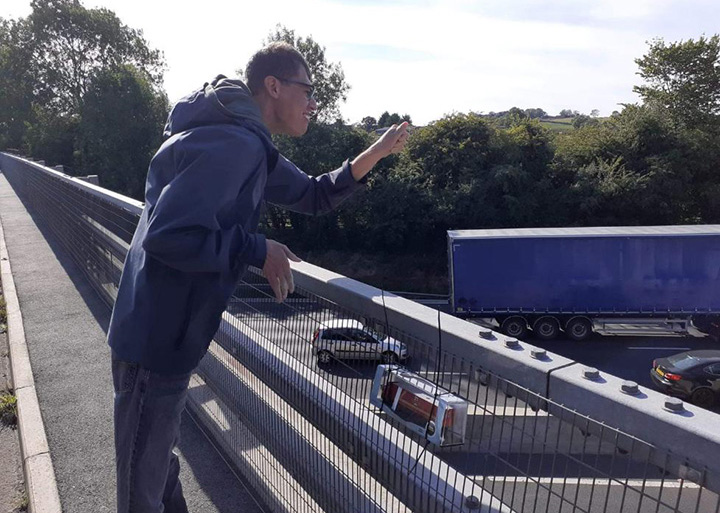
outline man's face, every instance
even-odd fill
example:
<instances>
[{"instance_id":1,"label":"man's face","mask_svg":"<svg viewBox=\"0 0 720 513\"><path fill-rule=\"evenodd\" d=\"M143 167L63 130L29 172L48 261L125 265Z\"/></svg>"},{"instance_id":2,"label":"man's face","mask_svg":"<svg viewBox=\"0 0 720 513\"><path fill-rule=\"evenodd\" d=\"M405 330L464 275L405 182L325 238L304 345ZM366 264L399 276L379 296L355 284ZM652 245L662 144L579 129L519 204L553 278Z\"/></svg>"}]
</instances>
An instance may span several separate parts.
<instances>
[{"instance_id":1,"label":"man's face","mask_svg":"<svg viewBox=\"0 0 720 513\"><path fill-rule=\"evenodd\" d=\"M286 77L276 77L280 82L280 93L277 102L276 114L283 133L292 136L302 136L307 130L309 121L318 106L312 94L314 89L305 69L301 68L294 76Z\"/></svg>"}]
</instances>

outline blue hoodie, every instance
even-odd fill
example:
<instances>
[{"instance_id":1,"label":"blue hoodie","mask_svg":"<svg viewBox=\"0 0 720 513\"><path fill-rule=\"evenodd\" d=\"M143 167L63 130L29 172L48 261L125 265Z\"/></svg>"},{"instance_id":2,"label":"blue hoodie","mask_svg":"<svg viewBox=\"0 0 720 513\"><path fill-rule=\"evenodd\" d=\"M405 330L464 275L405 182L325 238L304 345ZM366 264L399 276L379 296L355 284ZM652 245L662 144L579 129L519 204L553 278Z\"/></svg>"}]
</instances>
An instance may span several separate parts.
<instances>
[{"instance_id":1,"label":"blue hoodie","mask_svg":"<svg viewBox=\"0 0 720 513\"><path fill-rule=\"evenodd\" d=\"M172 109L165 130L166 140L151 161L146 184L146 204L128 252L108 333L108 342L117 358L137 363L150 370L166 374L178 374L191 371L205 354L229 299L248 264L263 268L266 252L265 236L256 232L263 200L313 216L330 211L362 185L353 179L348 161L338 170L311 178L277 152L262 121L259 109L244 83L221 76L179 101Z\"/></svg>"}]
</instances>

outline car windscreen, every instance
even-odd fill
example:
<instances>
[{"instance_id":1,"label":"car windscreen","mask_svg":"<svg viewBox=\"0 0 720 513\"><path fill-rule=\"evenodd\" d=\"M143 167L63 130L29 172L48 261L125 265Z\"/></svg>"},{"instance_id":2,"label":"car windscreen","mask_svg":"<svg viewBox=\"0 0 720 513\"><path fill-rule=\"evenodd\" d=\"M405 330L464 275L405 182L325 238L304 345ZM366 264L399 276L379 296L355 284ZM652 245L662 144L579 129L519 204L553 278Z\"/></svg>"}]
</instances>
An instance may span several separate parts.
<instances>
[{"instance_id":1,"label":"car windscreen","mask_svg":"<svg viewBox=\"0 0 720 513\"><path fill-rule=\"evenodd\" d=\"M668 357L669 363L673 365L676 369L681 370L686 370L691 368L699 364L700 360L696 358L689 355L683 354L675 355Z\"/></svg>"}]
</instances>

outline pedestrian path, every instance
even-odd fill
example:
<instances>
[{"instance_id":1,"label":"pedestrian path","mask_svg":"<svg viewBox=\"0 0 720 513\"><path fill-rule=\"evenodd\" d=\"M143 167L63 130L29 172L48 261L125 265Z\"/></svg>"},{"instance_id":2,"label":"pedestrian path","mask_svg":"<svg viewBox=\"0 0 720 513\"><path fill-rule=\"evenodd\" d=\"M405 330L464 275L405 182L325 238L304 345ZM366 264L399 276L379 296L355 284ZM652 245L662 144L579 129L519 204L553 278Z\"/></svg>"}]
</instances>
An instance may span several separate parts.
<instances>
[{"instance_id":1,"label":"pedestrian path","mask_svg":"<svg viewBox=\"0 0 720 513\"><path fill-rule=\"evenodd\" d=\"M4 176L0 172L0 216L25 329L25 334L39 402L63 511L67 513L97 513L114 511L115 499L112 411L113 397L109 350L104 337L111 313L85 280L84 276L50 233L25 208ZM181 450L181 477L190 512L258 512L262 510L187 414L183 420Z\"/></svg>"}]
</instances>

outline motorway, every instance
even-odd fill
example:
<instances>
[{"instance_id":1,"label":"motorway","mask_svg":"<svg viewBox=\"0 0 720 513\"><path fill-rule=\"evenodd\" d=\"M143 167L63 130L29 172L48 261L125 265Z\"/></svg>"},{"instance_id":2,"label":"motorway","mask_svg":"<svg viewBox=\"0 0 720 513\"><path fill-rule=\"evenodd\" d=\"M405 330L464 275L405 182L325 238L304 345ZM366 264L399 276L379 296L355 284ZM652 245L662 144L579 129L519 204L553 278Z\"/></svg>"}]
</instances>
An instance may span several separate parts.
<instances>
[{"instance_id":1,"label":"motorway","mask_svg":"<svg viewBox=\"0 0 720 513\"><path fill-rule=\"evenodd\" d=\"M443 385L471 400L466 444L462 447L450 449L427 448L435 455L519 511L563 511L575 503L579 505L576 511L664 511L652 497L661 497L665 505L682 504L680 508L666 511L695 511L693 506L698 499L704 511L716 511L718 497L692 484L680 486L679 481L665 477L652 465L624 457L594 437L578 436L579 430L541 412L534 412L516 398L509 397L493 388L483 386L461 369L444 369L450 372L439 373ZM317 367L310 342L313 332L322 321L347 316L330 307L305 298L293 298L281 306L268 298L249 298L231 303L229 311L244 323L261 333L296 359L313 368L327 380L366 406L377 362L337 361L328 366ZM672 337L597 337L582 343L565 340L546 342L528 339L533 344L645 386L650 386L649 372L652 359L684 350L716 346L708 338ZM435 377L434 359L437 341L421 343L406 340L412 355L407 367L431 379Z\"/></svg>"},{"instance_id":2,"label":"motorway","mask_svg":"<svg viewBox=\"0 0 720 513\"><path fill-rule=\"evenodd\" d=\"M704 349L713 349L720 350L720 342L713 341L710 337L676 336L605 336L594 334L589 340L581 342L572 341L563 336L553 341L544 341L531 337L525 339L529 343L547 349L547 350L624 379L635 381L639 385L654 389L650 376L653 359L665 357L684 351ZM720 406L716 405L712 410L720 413Z\"/></svg>"}]
</instances>

